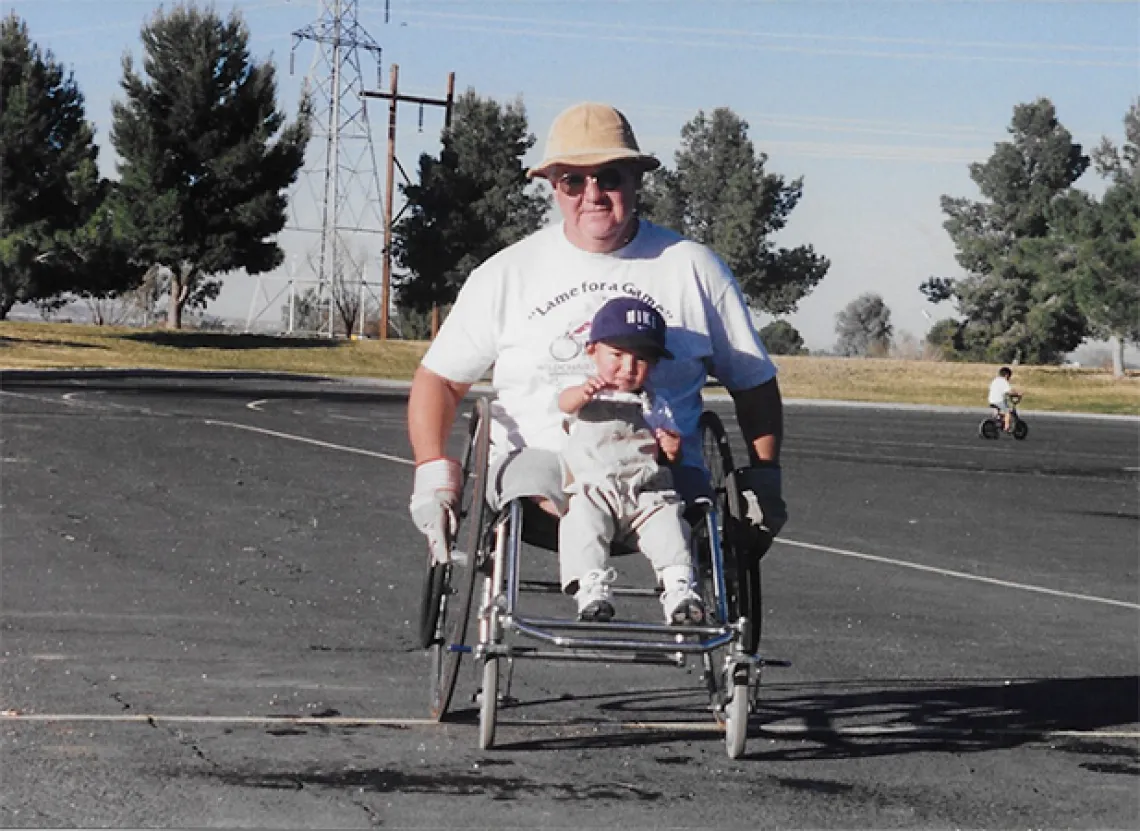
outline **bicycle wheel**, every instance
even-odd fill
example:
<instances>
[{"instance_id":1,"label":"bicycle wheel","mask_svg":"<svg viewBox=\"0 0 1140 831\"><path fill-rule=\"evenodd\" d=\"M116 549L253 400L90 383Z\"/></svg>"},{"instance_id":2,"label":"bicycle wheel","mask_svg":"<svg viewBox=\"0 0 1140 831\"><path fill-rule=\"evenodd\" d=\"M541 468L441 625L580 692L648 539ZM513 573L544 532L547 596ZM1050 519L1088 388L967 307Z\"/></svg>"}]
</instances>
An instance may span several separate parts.
<instances>
[{"instance_id":1,"label":"bicycle wheel","mask_svg":"<svg viewBox=\"0 0 1140 831\"><path fill-rule=\"evenodd\" d=\"M436 632L432 645L430 709L433 718L441 720L445 717L453 696L463 652L469 650L466 640L476 579L483 556L490 513L486 501L490 440L489 403L480 398L473 409L470 426L471 443L470 474L464 485L464 502L461 506L458 542L451 563L447 565L447 584L441 596Z\"/></svg>"}]
</instances>

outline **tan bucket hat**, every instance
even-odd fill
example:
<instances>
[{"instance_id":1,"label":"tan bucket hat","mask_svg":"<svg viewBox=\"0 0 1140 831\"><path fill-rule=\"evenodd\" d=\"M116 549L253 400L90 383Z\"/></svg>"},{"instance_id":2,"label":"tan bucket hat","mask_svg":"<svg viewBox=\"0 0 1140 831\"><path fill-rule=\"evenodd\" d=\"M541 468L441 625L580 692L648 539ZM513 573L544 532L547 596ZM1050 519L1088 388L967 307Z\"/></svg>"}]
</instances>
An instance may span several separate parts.
<instances>
[{"instance_id":1,"label":"tan bucket hat","mask_svg":"<svg viewBox=\"0 0 1140 831\"><path fill-rule=\"evenodd\" d=\"M529 178L545 176L549 168L556 165L591 166L619 160L634 162L643 172L655 169L661 164L655 157L641 152L629 122L621 112L609 105L586 101L566 109L554 120L548 136L544 159L526 172Z\"/></svg>"}]
</instances>

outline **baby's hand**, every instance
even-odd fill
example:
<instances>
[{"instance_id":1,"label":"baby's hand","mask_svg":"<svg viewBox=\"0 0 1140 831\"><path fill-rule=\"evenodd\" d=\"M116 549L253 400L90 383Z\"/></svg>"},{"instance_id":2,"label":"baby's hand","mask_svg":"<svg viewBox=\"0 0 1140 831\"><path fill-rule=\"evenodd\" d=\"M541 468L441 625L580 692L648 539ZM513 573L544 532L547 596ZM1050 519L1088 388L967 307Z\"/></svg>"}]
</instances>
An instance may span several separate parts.
<instances>
[{"instance_id":1,"label":"baby's hand","mask_svg":"<svg viewBox=\"0 0 1140 831\"><path fill-rule=\"evenodd\" d=\"M598 393L608 388L610 385L600 377L595 376L590 378L581 385L581 389L584 402L592 401Z\"/></svg>"},{"instance_id":2,"label":"baby's hand","mask_svg":"<svg viewBox=\"0 0 1140 831\"><path fill-rule=\"evenodd\" d=\"M681 437L678 433L661 428L658 428L655 432L655 437L662 452L671 464L676 462L680 456L681 446Z\"/></svg>"}]
</instances>

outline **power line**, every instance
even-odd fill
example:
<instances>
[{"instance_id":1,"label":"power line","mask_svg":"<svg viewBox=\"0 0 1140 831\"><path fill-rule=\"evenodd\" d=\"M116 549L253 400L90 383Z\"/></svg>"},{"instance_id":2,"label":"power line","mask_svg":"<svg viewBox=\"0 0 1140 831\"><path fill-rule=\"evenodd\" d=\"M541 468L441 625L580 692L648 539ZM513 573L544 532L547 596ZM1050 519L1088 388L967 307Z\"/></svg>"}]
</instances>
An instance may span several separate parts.
<instances>
[{"instance_id":1,"label":"power line","mask_svg":"<svg viewBox=\"0 0 1140 831\"><path fill-rule=\"evenodd\" d=\"M530 38L548 38L564 40L583 40L703 48L720 50L729 49L751 51L878 59L970 62L1115 68L1136 69L1136 62L1087 59L1055 58L1029 56L960 54L945 52L917 52L845 49L776 44L766 44L720 40L700 40L588 32L571 32L544 25L540 28L513 28L409 22L408 26L418 28L445 29L451 31L476 32L498 35L515 35Z\"/></svg>"},{"instance_id":2,"label":"power line","mask_svg":"<svg viewBox=\"0 0 1140 831\"><path fill-rule=\"evenodd\" d=\"M899 37L875 35L841 35L758 31L736 28L715 28L684 26L669 26L641 23L637 28L639 32L657 32L669 34L682 34L689 38L696 36L724 37L740 39L761 39L933 46L952 48L1047 50L1090 52L1117 52L1131 54L1140 53L1139 46L1117 46L1098 44L1058 44L1041 41L1036 43L989 41L948 41L925 38ZM525 18L496 15L424 11L414 10L401 13L401 17L443 19L479 22L529 24L567 28L610 30L614 29L613 22L585 21L539 18Z\"/></svg>"}]
</instances>

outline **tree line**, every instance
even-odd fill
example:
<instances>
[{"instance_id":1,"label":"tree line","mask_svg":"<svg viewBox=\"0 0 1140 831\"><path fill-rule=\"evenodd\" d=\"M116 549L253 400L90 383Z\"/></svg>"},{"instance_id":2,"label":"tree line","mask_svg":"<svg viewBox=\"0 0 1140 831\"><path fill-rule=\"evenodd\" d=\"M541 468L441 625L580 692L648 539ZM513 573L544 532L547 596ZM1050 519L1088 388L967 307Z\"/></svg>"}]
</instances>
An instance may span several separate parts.
<instances>
[{"instance_id":1,"label":"tree line","mask_svg":"<svg viewBox=\"0 0 1140 831\"><path fill-rule=\"evenodd\" d=\"M970 164L970 175L982 198L941 197L946 229L957 248L957 261L966 274L962 277L931 276L920 288L931 302L953 301L959 316L939 321L927 337L953 358L1002 362L1055 363L1089 337L1113 339L1114 373L1123 374L1123 343L1140 341L1140 97L1134 101L1124 118L1125 140L1121 148L1105 137L1089 157L1058 119L1053 103L1044 98L1015 107L1007 141L998 143L987 162ZM1108 184L1100 199L1074 186L1092 163Z\"/></svg>"},{"instance_id":2,"label":"tree line","mask_svg":"<svg viewBox=\"0 0 1140 831\"><path fill-rule=\"evenodd\" d=\"M252 275L278 268L285 256L276 240L286 223L288 191L299 175L311 134L311 100L304 94L291 121L278 106L275 67L250 56L248 28L236 10L227 17L185 3L157 11L142 28L142 67L124 57L120 99L113 103L110 139L119 159L115 181L98 176L97 148L78 82L51 53L40 49L15 13L0 22L0 153L0 319L17 303L59 304L67 297L107 298L133 292L166 299L168 326L179 327L184 309L201 307L219 294L221 274L241 269ZM1092 156L1111 184L1099 200L1072 187L1090 163L1044 99L1015 109L1011 141L997 146L991 160L970 166L983 200L943 197L942 205L965 277L930 277L921 288L931 300L955 302L958 316L939 322L929 335L952 358L1053 362L1088 336L1137 340L1137 272L1139 103L1126 117L1126 143L1119 150L1106 139ZM522 100L499 103L469 90L457 99L437 155L421 155L413 184L401 186L406 204L393 228L394 285L399 325L405 336L429 336L472 268L498 250L547 223L551 207L547 192L525 177L524 157L535 144ZM674 159L646 177L641 215L711 246L735 272L753 308L778 318L763 331L774 352L804 352L800 334L784 320L827 274L830 261L811 246L780 247L775 240L803 195L804 180L772 173L748 136L749 124L728 108L719 108L686 122ZM890 338L889 311L873 293L855 300L837 319L841 353L871 354ZM329 307L338 314L364 315L357 302Z\"/></svg>"}]
</instances>

